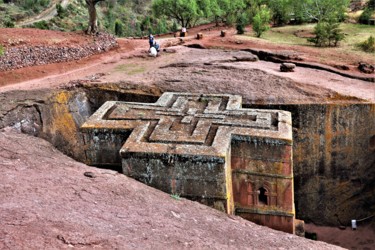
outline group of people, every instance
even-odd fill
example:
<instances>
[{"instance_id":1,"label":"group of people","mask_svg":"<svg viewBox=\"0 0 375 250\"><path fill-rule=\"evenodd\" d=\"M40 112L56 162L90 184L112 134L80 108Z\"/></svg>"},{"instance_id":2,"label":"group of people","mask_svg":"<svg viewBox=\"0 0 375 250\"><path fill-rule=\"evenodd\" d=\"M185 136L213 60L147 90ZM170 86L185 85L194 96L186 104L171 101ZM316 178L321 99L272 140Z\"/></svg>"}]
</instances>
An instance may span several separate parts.
<instances>
[{"instance_id":1,"label":"group of people","mask_svg":"<svg viewBox=\"0 0 375 250\"><path fill-rule=\"evenodd\" d=\"M156 57L158 53L160 50L160 46L155 40L154 36L151 33L149 36L149 44L150 46L149 51L149 55L152 56ZM187 35L187 31L185 27L183 27L180 34L181 37L185 37Z\"/></svg>"},{"instance_id":2,"label":"group of people","mask_svg":"<svg viewBox=\"0 0 375 250\"><path fill-rule=\"evenodd\" d=\"M153 35L151 33L149 36L149 43L150 47L149 50L150 56L152 56L156 57L158 52L160 51L160 46L155 40Z\"/></svg>"}]
</instances>

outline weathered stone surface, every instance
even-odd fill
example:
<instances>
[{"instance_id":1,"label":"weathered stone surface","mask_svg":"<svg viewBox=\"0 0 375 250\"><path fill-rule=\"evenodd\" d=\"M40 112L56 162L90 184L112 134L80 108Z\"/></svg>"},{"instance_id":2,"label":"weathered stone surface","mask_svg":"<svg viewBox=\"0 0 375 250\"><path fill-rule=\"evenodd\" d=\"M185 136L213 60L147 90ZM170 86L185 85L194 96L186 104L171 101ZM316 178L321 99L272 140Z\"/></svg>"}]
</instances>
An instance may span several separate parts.
<instances>
[{"instance_id":1,"label":"weathered stone surface","mask_svg":"<svg viewBox=\"0 0 375 250\"><path fill-rule=\"evenodd\" d=\"M280 71L283 72L294 72L294 70L296 66L295 64L291 63L282 63L280 66Z\"/></svg>"},{"instance_id":2,"label":"weathered stone surface","mask_svg":"<svg viewBox=\"0 0 375 250\"><path fill-rule=\"evenodd\" d=\"M248 54L250 55L242 56L235 56L233 57L237 60L236 61L250 62L254 62L259 60L257 56L252 54Z\"/></svg>"},{"instance_id":3,"label":"weathered stone surface","mask_svg":"<svg viewBox=\"0 0 375 250\"><path fill-rule=\"evenodd\" d=\"M235 216L230 216L195 202L184 199L175 199L164 193L144 185L139 182L113 171L89 167L62 154L49 143L42 139L17 133L0 131L0 245L0 249L174 249L272 249L276 247L286 249L342 249L342 248L317 241L313 241L260 226ZM84 174L89 171L96 175L96 178L88 178Z\"/></svg>"},{"instance_id":4,"label":"weathered stone surface","mask_svg":"<svg viewBox=\"0 0 375 250\"><path fill-rule=\"evenodd\" d=\"M294 232L293 180L291 155L291 119L289 113L275 110L270 111L245 109L241 108L242 99L238 96L226 95L209 95L174 93L164 93L158 102L152 104L113 102L107 102L81 127L86 134L87 155L91 164L109 164L97 155L106 155L118 148L121 141L126 141L120 150L123 172L127 175L166 192L178 194L230 213L235 213L248 218L260 217L256 222L288 232ZM130 133L128 138L117 136L120 132L123 135ZM251 201L240 197L248 197L249 195L253 197Z\"/></svg>"}]
</instances>

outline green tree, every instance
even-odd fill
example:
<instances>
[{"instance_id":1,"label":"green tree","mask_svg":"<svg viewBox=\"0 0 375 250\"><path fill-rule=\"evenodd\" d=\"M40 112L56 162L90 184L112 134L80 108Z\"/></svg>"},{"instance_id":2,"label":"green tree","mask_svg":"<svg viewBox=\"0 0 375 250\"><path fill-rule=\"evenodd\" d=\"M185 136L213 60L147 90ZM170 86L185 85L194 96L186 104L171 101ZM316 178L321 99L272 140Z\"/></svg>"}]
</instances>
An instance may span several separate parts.
<instances>
[{"instance_id":1,"label":"green tree","mask_svg":"<svg viewBox=\"0 0 375 250\"><path fill-rule=\"evenodd\" d=\"M239 34L244 34L245 32L245 28L248 23L247 17L245 13L244 13L240 15L239 15L236 26L237 32Z\"/></svg>"},{"instance_id":2,"label":"green tree","mask_svg":"<svg viewBox=\"0 0 375 250\"><path fill-rule=\"evenodd\" d=\"M343 33L341 29L339 28L340 24L336 19L331 19L326 21L322 21L317 24L314 29L314 33L315 37L311 38L308 38L308 41L313 43L317 46L322 47L335 47L339 45L337 44L345 38Z\"/></svg>"},{"instance_id":3,"label":"green tree","mask_svg":"<svg viewBox=\"0 0 375 250\"><path fill-rule=\"evenodd\" d=\"M154 0L152 3L152 9L156 17L160 17L164 16L168 18L175 19L183 27L191 27L192 23L198 19L198 18L203 16L203 12L198 8L197 0Z\"/></svg>"},{"instance_id":4,"label":"green tree","mask_svg":"<svg viewBox=\"0 0 375 250\"><path fill-rule=\"evenodd\" d=\"M257 37L259 37L266 31L270 29L270 24L271 14L269 9L265 6L261 6L259 10L253 18L253 29Z\"/></svg>"},{"instance_id":5,"label":"green tree","mask_svg":"<svg viewBox=\"0 0 375 250\"><path fill-rule=\"evenodd\" d=\"M301 0L305 3L303 4L304 8L304 11L307 18L313 21L327 21L330 19L334 18L342 22L345 18L346 12L349 5L350 0Z\"/></svg>"},{"instance_id":6,"label":"green tree","mask_svg":"<svg viewBox=\"0 0 375 250\"><path fill-rule=\"evenodd\" d=\"M245 1L243 0L230 0L229 3L225 3L229 1L223 0L215 0L218 1L222 1L222 13L225 23L229 25L230 25L234 24L232 23L238 20L244 12L247 6Z\"/></svg>"},{"instance_id":7,"label":"green tree","mask_svg":"<svg viewBox=\"0 0 375 250\"><path fill-rule=\"evenodd\" d=\"M292 8L290 0L269 0L267 5L271 10L272 16L272 20L275 25L280 26L287 24L290 20L291 18Z\"/></svg>"},{"instance_id":8,"label":"green tree","mask_svg":"<svg viewBox=\"0 0 375 250\"><path fill-rule=\"evenodd\" d=\"M340 41L344 39L344 35L341 29L339 28L340 24L339 22L344 20L346 12L349 2L349 0L303 0L306 1L304 5L305 11L306 16L311 20L319 21L314 30L314 37L308 39L309 42L313 42L316 46L324 47L329 46L337 46Z\"/></svg>"},{"instance_id":9,"label":"green tree","mask_svg":"<svg viewBox=\"0 0 375 250\"><path fill-rule=\"evenodd\" d=\"M146 16L141 22L140 28L142 32L143 33L150 34L154 33L153 32L151 21L151 18L148 16Z\"/></svg>"},{"instance_id":10,"label":"green tree","mask_svg":"<svg viewBox=\"0 0 375 250\"><path fill-rule=\"evenodd\" d=\"M291 20L296 24L300 24L305 22L308 21L307 15L305 13L305 8L306 4L304 0L290 0L291 16Z\"/></svg>"}]
</instances>

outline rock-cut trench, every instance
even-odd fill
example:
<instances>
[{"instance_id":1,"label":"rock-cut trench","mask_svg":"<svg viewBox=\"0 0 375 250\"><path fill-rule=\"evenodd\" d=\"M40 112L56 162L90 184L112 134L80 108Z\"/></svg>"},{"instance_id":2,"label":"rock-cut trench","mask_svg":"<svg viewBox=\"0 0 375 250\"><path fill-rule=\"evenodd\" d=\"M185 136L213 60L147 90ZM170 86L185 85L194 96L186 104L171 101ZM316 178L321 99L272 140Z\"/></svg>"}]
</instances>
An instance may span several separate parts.
<instances>
[{"instance_id":1,"label":"rock-cut trench","mask_svg":"<svg viewBox=\"0 0 375 250\"><path fill-rule=\"evenodd\" d=\"M293 156L296 218L320 225L341 226L350 226L351 219L369 217L375 210L375 139L375 124L371 121L375 120L375 104L368 104L354 103L350 104L307 104L251 105L243 104L247 108L256 108L279 109L291 111L293 119ZM134 102L155 102L161 94L160 90L151 88L109 84L105 86L76 86L66 89L22 92L18 91L0 94L0 100L2 104L0 108L0 128L11 126L22 132L42 138L50 142L59 150L78 161L86 163L83 136L79 128L106 100ZM113 164L106 166L97 166L121 171L120 157L115 154Z\"/></svg>"}]
</instances>

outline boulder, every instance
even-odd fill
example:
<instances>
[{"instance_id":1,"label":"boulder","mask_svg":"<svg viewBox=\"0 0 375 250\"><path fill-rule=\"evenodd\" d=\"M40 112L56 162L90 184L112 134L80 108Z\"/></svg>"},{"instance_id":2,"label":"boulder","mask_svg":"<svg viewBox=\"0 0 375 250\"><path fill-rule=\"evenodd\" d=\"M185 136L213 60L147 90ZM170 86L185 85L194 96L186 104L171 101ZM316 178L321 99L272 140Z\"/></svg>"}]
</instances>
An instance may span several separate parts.
<instances>
[{"instance_id":1,"label":"boulder","mask_svg":"<svg viewBox=\"0 0 375 250\"><path fill-rule=\"evenodd\" d=\"M294 72L294 70L296 66L295 64L291 63L282 63L280 67L280 71L283 72Z\"/></svg>"},{"instance_id":2,"label":"boulder","mask_svg":"<svg viewBox=\"0 0 375 250\"><path fill-rule=\"evenodd\" d=\"M250 55L242 56L235 56L233 57L237 60L235 61L246 62L254 62L259 60L257 56L252 54L248 54Z\"/></svg>"},{"instance_id":3,"label":"boulder","mask_svg":"<svg viewBox=\"0 0 375 250\"><path fill-rule=\"evenodd\" d=\"M359 63L358 69L362 72L367 74L371 74L374 73L375 69L373 65L365 63Z\"/></svg>"}]
</instances>

